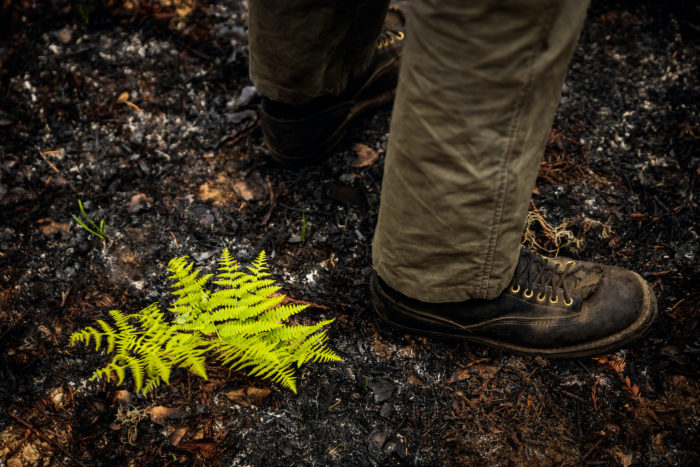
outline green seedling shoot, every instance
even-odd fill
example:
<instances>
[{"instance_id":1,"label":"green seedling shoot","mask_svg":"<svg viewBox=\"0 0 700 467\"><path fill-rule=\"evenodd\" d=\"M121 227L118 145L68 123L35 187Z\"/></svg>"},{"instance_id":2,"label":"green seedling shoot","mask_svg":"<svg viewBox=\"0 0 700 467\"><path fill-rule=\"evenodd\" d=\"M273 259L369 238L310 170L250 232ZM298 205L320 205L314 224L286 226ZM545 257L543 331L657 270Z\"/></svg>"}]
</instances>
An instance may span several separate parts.
<instances>
[{"instance_id":1,"label":"green seedling shoot","mask_svg":"<svg viewBox=\"0 0 700 467\"><path fill-rule=\"evenodd\" d=\"M306 243L306 229L307 217L304 211L302 211L302 224L301 237L302 243Z\"/></svg>"},{"instance_id":2,"label":"green seedling shoot","mask_svg":"<svg viewBox=\"0 0 700 467\"><path fill-rule=\"evenodd\" d=\"M99 226L91 219L89 217L86 213L81 200L78 201L81 214L85 221L74 214L71 214L72 218L84 229L88 232L105 241L107 240L105 218L101 219ZM89 227L88 222L90 225Z\"/></svg>"}]
</instances>

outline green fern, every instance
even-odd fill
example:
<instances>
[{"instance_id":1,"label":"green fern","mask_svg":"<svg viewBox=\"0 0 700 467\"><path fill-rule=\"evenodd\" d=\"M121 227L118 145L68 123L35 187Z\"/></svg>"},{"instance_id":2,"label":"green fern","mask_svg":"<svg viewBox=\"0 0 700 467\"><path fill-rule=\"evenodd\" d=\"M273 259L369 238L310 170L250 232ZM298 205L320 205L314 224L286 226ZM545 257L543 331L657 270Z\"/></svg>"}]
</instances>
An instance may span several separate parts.
<instances>
[{"instance_id":1,"label":"green fern","mask_svg":"<svg viewBox=\"0 0 700 467\"><path fill-rule=\"evenodd\" d=\"M261 252L249 268L249 273L239 271L239 266L226 248L221 256L217 273L213 282L218 288L212 292L207 287L213 274L200 275L200 270L193 270L194 264L183 257L172 259L168 267L176 299L169 309L169 317L164 314L156 302L135 314L125 314L117 309L110 312L114 325L98 319L99 328L90 326L70 336L71 345L81 342L88 346L94 340L96 351L105 346L108 354L114 353L112 361L94 372L91 379L116 375L118 384L122 384L128 371L134 380L136 391L145 394L156 388L162 383L169 384L173 367L181 367L207 380L206 357L212 356L225 366L233 370L246 370L249 375L269 379L297 393L294 368L310 361L317 362L341 361L340 357L327 346L327 336L323 329L334 320L327 320L311 325L292 325L286 321L308 305L281 305L286 296L277 293L281 287L275 286L267 270L265 252Z\"/></svg>"}]
</instances>

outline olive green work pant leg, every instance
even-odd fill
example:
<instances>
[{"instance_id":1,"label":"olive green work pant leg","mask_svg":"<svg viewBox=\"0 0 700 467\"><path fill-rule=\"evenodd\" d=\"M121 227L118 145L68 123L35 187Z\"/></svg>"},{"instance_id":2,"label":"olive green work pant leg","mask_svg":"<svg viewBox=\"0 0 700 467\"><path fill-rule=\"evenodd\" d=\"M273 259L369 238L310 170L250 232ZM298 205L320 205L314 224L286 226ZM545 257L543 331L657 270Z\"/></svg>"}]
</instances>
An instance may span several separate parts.
<instances>
[{"instance_id":1,"label":"olive green work pant leg","mask_svg":"<svg viewBox=\"0 0 700 467\"><path fill-rule=\"evenodd\" d=\"M320 96L340 94L345 88L349 79L365 71L371 60L390 0L249 0L249 11L250 76L257 89L269 99L290 104L302 104Z\"/></svg>"},{"instance_id":2,"label":"olive green work pant leg","mask_svg":"<svg viewBox=\"0 0 700 467\"><path fill-rule=\"evenodd\" d=\"M588 2L576 0L515 0L491 1L424 0L412 2L387 151L379 216L373 244L373 260L376 271L390 286L415 299L430 302L451 302L477 298L490 299L499 295L511 280L519 253L522 232L538 168L559 98L564 77L584 20Z\"/></svg>"},{"instance_id":3,"label":"olive green work pant leg","mask_svg":"<svg viewBox=\"0 0 700 467\"><path fill-rule=\"evenodd\" d=\"M388 284L412 298L432 302L459 301L474 298L494 298L509 284L516 262L528 203L565 74L589 3L584 0L461 1L451 0L419 0L412 3L385 168L381 206L373 247L374 268ZM386 1L251 0L249 11L250 63L253 82L265 97L288 103L302 103L324 94L339 94L353 75L361 73L369 62L386 8Z\"/></svg>"}]
</instances>

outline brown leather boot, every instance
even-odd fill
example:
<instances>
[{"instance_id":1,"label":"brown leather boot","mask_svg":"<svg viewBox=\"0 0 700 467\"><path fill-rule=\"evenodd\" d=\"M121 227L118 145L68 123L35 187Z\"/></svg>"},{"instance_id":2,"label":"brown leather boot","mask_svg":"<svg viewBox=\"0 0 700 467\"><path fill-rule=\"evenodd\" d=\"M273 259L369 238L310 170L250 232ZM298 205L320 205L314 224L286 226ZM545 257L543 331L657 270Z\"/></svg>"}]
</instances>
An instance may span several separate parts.
<instances>
[{"instance_id":1,"label":"brown leather boot","mask_svg":"<svg viewBox=\"0 0 700 467\"><path fill-rule=\"evenodd\" d=\"M514 276L508 288L495 300L469 300L464 302L433 304L411 299L394 290L375 274L371 282L371 296L375 309L381 320L403 331L432 337L468 340L500 349L526 354L534 354L557 358L579 357L609 352L627 344L641 336L649 329L657 314L656 299L647 283L636 273L619 268L561 258L545 258L526 249L522 249Z\"/></svg>"},{"instance_id":2,"label":"brown leather boot","mask_svg":"<svg viewBox=\"0 0 700 467\"><path fill-rule=\"evenodd\" d=\"M316 161L330 153L345 136L349 124L364 112L392 101L394 97L398 78L399 63L405 37L403 17L399 10L390 10L385 21L385 27L378 39L373 60L367 70L357 77L352 79L343 93L337 96L323 96L303 105L289 105L273 101L263 97L261 108L261 123L264 140L271 153L273 159L285 165L296 166Z\"/></svg>"}]
</instances>

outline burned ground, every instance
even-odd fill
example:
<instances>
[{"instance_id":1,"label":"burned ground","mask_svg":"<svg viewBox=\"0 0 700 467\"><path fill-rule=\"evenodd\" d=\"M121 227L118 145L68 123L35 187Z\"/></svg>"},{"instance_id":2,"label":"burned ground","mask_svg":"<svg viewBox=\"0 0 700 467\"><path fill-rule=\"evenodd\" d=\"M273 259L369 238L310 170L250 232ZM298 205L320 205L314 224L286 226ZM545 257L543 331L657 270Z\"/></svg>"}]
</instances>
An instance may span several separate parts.
<instances>
[{"instance_id":1,"label":"burned ground","mask_svg":"<svg viewBox=\"0 0 700 467\"><path fill-rule=\"evenodd\" d=\"M700 460L698 300L700 132L699 9L693 2L594 3L569 72L533 197L528 237L543 249L561 247L560 254L636 269L650 282L658 298L660 318L645 339L603 358L560 361L510 355L475 345L437 342L377 330L369 303L370 246L378 206L390 108L366 116L327 162L298 170L283 169L268 161L258 125L258 100L247 76L246 9L237 1L206 2L176 10L169 2L36 2L4 3L0 51L0 457L4 465L75 464L391 465L396 464L697 464ZM68 343L69 334L106 317L110 309L135 311L150 303L169 300L166 265L173 256L189 255L202 269L211 269L225 246L244 264L263 248L268 253L272 272L288 297L313 304L301 319L337 318L330 329L330 344L344 357L343 363L308 365L299 370L299 394L212 365L208 382L181 372L149 398L134 397L112 383L87 381L106 356ZM105 218L110 242L99 241L71 220L80 199L93 219ZM369 158L356 168L359 151Z\"/></svg>"}]
</instances>

